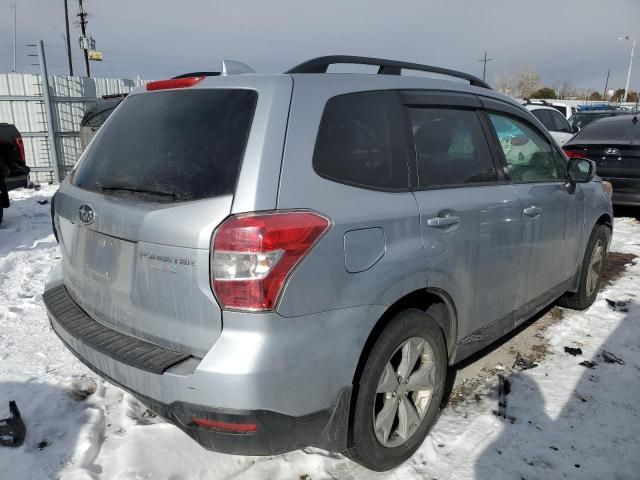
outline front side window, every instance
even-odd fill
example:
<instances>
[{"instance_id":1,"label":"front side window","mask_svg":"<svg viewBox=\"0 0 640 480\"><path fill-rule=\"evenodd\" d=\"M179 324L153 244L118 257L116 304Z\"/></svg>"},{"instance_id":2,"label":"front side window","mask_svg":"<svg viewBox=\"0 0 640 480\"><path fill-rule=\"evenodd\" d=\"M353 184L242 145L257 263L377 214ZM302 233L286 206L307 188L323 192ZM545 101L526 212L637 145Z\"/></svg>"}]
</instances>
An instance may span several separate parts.
<instances>
[{"instance_id":1,"label":"front side window","mask_svg":"<svg viewBox=\"0 0 640 480\"><path fill-rule=\"evenodd\" d=\"M494 127L507 163L511 177L513 182L520 183L552 181L564 179L564 173L561 169L552 145L540 134L523 122L504 115L491 113L489 117Z\"/></svg>"},{"instance_id":2,"label":"front side window","mask_svg":"<svg viewBox=\"0 0 640 480\"><path fill-rule=\"evenodd\" d=\"M497 181L497 174L483 129L475 111L443 108L409 108L414 138L420 188L441 187L488 183Z\"/></svg>"},{"instance_id":3,"label":"front side window","mask_svg":"<svg viewBox=\"0 0 640 480\"><path fill-rule=\"evenodd\" d=\"M360 92L333 97L327 102L320 124L313 160L314 169L321 176L327 179L360 187L388 190L408 189L408 171L404 148L399 105L397 98L393 92Z\"/></svg>"}]
</instances>

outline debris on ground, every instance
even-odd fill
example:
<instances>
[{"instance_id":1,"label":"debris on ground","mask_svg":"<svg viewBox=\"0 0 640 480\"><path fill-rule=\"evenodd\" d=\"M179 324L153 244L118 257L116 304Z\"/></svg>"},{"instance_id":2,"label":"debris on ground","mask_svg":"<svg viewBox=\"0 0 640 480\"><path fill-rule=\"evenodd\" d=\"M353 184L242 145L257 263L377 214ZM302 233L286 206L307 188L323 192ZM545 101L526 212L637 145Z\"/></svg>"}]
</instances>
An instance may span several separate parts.
<instances>
[{"instance_id":1,"label":"debris on ground","mask_svg":"<svg viewBox=\"0 0 640 480\"><path fill-rule=\"evenodd\" d=\"M605 299L610 308L615 311L622 312L628 312L629 310L629 305L631 301L629 300L613 300L606 298Z\"/></svg>"},{"instance_id":2,"label":"debris on ground","mask_svg":"<svg viewBox=\"0 0 640 480\"><path fill-rule=\"evenodd\" d=\"M577 348L571 347L566 347L565 345L564 349L565 353L567 353L574 356L582 355L582 349L578 347Z\"/></svg>"},{"instance_id":3,"label":"debris on ground","mask_svg":"<svg viewBox=\"0 0 640 480\"><path fill-rule=\"evenodd\" d=\"M531 360L523 356L518 352L514 363L512 367L514 369L522 370L526 370L534 368L539 365L532 360Z\"/></svg>"},{"instance_id":4,"label":"debris on ground","mask_svg":"<svg viewBox=\"0 0 640 480\"><path fill-rule=\"evenodd\" d=\"M41 205L44 205L49 203L47 199L43 199L45 200L38 200L37 203Z\"/></svg>"},{"instance_id":5,"label":"debris on ground","mask_svg":"<svg viewBox=\"0 0 640 480\"><path fill-rule=\"evenodd\" d=\"M596 363L598 362L585 360L585 361L580 362L579 365L583 366L590 369L595 369L595 366L599 364Z\"/></svg>"},{"instance_id":6,"label":"debris on ground","mask_svg":"<svg viewBox=\"0 0 640 480\"><path fill-rule=\"evenodd\" d=\"M617 363L621 365L625 365L625 363L623 359L610 352L603 350L602 353L603 360L607 363Z\"/></svg>"},{"instance_id":7,"label":"debris on ground","mask_svg":"<svg viewBox=\"0 0 640 480\"><path fill-rule=\"evenodd\" d=\"M86 375L82 375L74 377L70 384L67 388L67 392L69 396L75 400L79 401L84 400L96 392L97 388L97 385L94 379Z\"/></svg>"},{"instance_id":8,"label":"debris on ground","mask_svg":"<svg viewBox=\"0 0 640 480\"><path fill-rule=\"evenodd\" d=\"M498 375L498 411L493 413L505 419L507 418L507 397L510 393L511 387L510 381L502 375Z\"/></svg>"},{"instance_id":9,"label":"debris on ground","mask_svg":"<svg viewBox=\"0 0 640 480\"><path fill-rule=\"evenodd\" d=\"M46 439L43 440L37 444L37 448L41 451L50 445L50 442Z\"/></svg>"},{"instance_id":10,"label":"debris on ground","mask_svg":"<svg viewBox=\"0 0 640 480\"><path fill-rule=\"evenodd\" d=\"M12 400L9 403L10 416L4 419L0 419L0 446L19 447L23 442L26 435L26 427L23 421L16 402Z\"/></svg>"}]
</instances>

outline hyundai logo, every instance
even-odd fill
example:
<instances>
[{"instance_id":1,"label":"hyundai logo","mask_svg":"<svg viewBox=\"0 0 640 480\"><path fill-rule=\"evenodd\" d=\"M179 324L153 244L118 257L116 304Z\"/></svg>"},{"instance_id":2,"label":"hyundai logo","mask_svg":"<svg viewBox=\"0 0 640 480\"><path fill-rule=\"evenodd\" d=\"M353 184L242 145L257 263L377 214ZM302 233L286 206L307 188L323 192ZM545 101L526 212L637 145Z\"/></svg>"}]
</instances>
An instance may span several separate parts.
<instances>
[{"instance_id":1,"label":"hyundai logo","mask_svg":"<svg viewBox=\"0 0 640 480\"><path fill-rule=\"evenodd\" d=\"M619 154L619 150L616 148L609 148L605 149L605 154L610 155L617 155Z\"/></svg>"},{"instance_id":2,"label":"hyundai logo","mask_svg":"<svg viewBox=\"0 0 640 480\"><path fill-rule=\"evenodd\" d=\"M88 204L82 204L78 210L78 218L83 224L88 225L92 223L95 219L95 213L92 207Z\"/></svg>"}]
</instances>

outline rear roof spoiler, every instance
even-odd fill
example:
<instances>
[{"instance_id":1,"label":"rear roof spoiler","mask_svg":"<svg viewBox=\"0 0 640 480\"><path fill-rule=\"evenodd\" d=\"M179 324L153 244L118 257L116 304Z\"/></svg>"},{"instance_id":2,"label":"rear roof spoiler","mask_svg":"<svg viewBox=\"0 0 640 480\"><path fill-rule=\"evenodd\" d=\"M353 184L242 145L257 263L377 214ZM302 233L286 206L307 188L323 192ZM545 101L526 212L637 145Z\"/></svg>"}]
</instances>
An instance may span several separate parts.
<instances>
[{"instance_id":1,"label":"rear roof spoiler","mask_svg":"<svg viewBox=\"0 0 640 480\"><path fill-rule=\"evenodd\" d=\"M404 69L434 73L462 79L468 81L470 85L488 89L492 89L486 82L472 75L463 72L432 66L420 64L368 57L341 55L334 56L325 56L312 59L304 62L286 71L287 74L318 73L326 73L329 66L336 64L353 64L379 66L377 74L397 75L401 75L401 70Z\"/></svg>"}]
</instances>

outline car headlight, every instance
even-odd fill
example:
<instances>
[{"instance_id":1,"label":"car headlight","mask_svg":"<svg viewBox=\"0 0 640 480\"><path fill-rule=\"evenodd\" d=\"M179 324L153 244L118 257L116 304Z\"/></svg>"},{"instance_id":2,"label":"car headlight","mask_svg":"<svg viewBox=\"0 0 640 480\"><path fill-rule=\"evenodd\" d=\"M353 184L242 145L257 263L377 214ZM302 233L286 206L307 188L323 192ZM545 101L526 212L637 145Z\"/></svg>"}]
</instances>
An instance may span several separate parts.
<instances>
[{"instance_id":1,"label":"car headlight","mask_svg":"<svg viewBox=\"0 0 640 480\"><path fill-rule=\"evenodd\" d=\"M612 194L613 188L611 183L607 181L602 181L602 187L605 192L610 199L612 196Z\"/></svg>"}]
</instances>

